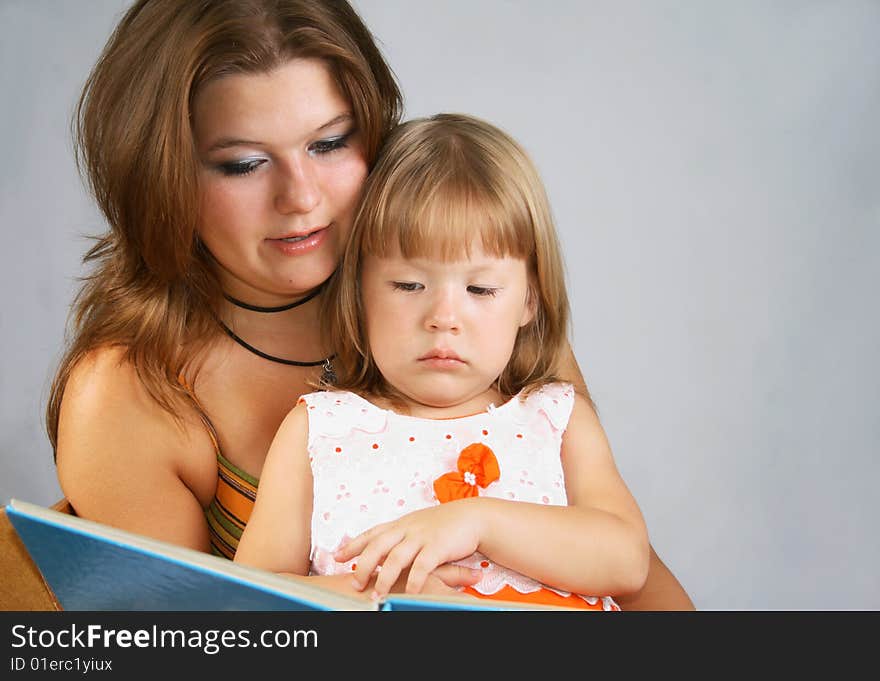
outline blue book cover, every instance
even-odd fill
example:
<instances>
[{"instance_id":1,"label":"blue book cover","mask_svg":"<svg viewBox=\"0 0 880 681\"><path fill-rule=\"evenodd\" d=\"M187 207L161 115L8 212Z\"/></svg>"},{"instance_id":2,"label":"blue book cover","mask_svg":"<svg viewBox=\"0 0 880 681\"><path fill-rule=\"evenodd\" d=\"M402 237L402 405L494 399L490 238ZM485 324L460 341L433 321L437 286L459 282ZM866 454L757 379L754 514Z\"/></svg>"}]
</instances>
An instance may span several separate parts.
<instances>
[{"instance_id":1,"label":"blue book cover","mask_svg":"<svg viewBox=\"0 0 880 681\"><path fill-rule=\"evenodd\" d=\"M230 610L267 611L350 610L373 611L424 610L554 610L551 606L539 608L518 603L474 599L469 597L392 594L377 603L348 596L262 570L233 563L226 559L122 530L13 498L5 509L10 521L63 609L73 611L207 611Z\"/></svg>"}]
</instances>

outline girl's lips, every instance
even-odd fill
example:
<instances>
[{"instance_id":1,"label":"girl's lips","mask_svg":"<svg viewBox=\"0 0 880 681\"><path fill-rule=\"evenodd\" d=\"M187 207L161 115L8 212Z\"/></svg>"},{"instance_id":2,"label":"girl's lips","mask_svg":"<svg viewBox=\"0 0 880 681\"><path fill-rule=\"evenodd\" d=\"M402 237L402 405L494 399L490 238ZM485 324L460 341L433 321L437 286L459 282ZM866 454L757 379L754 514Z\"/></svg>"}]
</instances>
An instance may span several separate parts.
<instances>
[{"instance_id":1,"label":"girl's lips","mask_svg":"<svg viewBox=\"0 0 880 681\"><path fill-rule=\"evenodd\" d=\"M419 363L430 368L439 369L455 369L465 366L465 362L457 357L443 357L435 355L424 357L419 359Z\"/></svg>"},{"instance_id":2,"label":"girl's lips","mask_svg":"<svg viewBox=\"0 0 880 681\"><path fill-rule=\"evenodd\" d=\"M312 232L303 238L296 241L286 241L281 238L269 239L266 240L271 246L277 249L283 254L292 256L305 254L319 249L326 239L330 227L329 225Z\"/></svg>"},{"instance_id":3,"label":"girl's lips","mask_svg":"<svg viewBox=\"0 0 880 681\"><path fill-rule=\"evenodd\" d=\"M433 348L420 357L419 360L436 359L451 359L461 361L461 358L452 349L446 348Z\"/></svg>"}]
</instances>

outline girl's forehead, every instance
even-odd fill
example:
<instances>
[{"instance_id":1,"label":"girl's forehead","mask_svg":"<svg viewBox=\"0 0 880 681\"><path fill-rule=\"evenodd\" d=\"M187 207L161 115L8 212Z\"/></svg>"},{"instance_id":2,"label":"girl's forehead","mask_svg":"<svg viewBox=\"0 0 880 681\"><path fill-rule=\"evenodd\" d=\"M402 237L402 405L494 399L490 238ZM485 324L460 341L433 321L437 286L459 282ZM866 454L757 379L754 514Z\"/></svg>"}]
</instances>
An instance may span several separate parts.
<instances>
[{"instance_id":1,"label":"girl's forehead","mask_svg":"<svg viewBox=\"0 0 880 681\"><path fill-rule=\"evenodd\" d=\"M445 262L453 262L487 258L503 258L507 257L528 258L534 253L534 236L512 226L501 227L496 223L485 221L464 222L460 221L415 220L410 222L402 220L389 222L383 227L376 225L369 229L360 242L362 253L384 257L400 257L410 259L423 259Z\"/></svg>"},{"instance_id":2,"label":"girl's forehead","mask_svg":"<svg viewBox=\"0 0 880 681\"><path fill-rule=\"evenodd\" d=\"M439 252L433 257L429 255L422 255L411 257L404 255L399 248L393 252L380 255L376 254L369 254L364 256L364 264L365 268L390 269L400 268L428 272L448 272L452 271L474 273L504 270L515 270L525 266L526 262L524 258L511 255L496 255L484 252L480 244L474 244L469 256L456 258L443 258Z\"/></svg>"},{"instance_id":3,"label":"girl's forehead","mask_svg":"<svg viewBox=\"0 0 880 681\"><path fill-rule=\"evenodd\" d=\"M448 232L443 234L437 234L437 239L425 238L419 239L417 244L400 233L394 238L387 240L382 248L368 248L364 249L366 255L389 261L403 261L427 263L447 263L474 262L482 260L493 260L508 257L508 253L499 253L496 249L486 248L479 233L456 238Z\"/></svg>"}]
</instances>

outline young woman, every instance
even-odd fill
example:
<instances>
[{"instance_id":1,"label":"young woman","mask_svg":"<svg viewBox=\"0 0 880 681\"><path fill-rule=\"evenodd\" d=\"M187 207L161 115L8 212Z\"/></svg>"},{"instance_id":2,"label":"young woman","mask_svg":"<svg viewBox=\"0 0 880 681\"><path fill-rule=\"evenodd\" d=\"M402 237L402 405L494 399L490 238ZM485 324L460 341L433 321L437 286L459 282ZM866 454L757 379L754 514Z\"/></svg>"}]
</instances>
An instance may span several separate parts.
<instances>
[{"instance_id":1,"label":"young woman","mask_svg":"<svg viewBox=\"0 0 880 681\"><path fill-rule=\"evenodd\" d=\"M331 366L334 349L321 335L317 315L324 283L337 266L365 179L383 139L398 121L402 101L393 77L361 19L346 2L327 0L218 0L198 4L185 0L139 0L123 15L86 84L78 110L77 145L80 163L110 228L85 256L92 272L74 302L71 342L57 372L47 410L48 431L55 450L60 484L77 515L231 558L248 518L266 453L282 420L313 381ZM647 586L623 608L668 609L693 607L675 578L653 553ZM584 383L568 348L559 375L582 388ZM455 586L467 577L452 568L440 573L446 585Z\"/></svg>"}]
</instances>

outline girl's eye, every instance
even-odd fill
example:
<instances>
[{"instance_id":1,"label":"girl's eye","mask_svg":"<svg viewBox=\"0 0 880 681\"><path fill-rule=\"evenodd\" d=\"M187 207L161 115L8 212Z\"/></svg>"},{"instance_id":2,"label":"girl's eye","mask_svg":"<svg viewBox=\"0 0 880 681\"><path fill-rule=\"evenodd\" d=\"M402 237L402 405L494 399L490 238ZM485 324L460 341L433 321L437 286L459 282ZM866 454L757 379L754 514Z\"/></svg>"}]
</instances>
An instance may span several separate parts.
<instances>
[{"instance_id":1,"label":"girl's eye","mask_svg":"<svg viewBox=\"0 0 880 681\"><path fill-rule=\"evenodd\" d=\"M391 283L395 290L399 290L409 292L413 292L424 288L422 284L415 282L398 282L396 281Z\"/></svg>"},{"instance_id":2,"label":"girl's eye","mask_svg":"<svg viewBox=\"0 0 880 681\"><path fill-rule=\"evenodd\" d=\"M344 148L348 146L348 141L352 133L350 132L342 135L317 141L310 145L309 151L316 155L325 155Z\"/></svg>"},{"instance_id":3,"label":"girl's eye","mask_svg":"<svg viewBox=\"0 0 880 681\"><path fill-rule=\"evenodd\" d=\"M217 167L224 175L231 176L244 176L254 172L257 168L265 163L266 159L257 158L259 159L248 159L219 164Z\"/></svg>"},{"instance_id":4,"label":"girl's eye","mask_svg":"<svg viewBox=\"0 0 880 681\"><path fill-rule=\"evenodd\" d=\"M479 296L490 296L494 297L498 293L498 288L487 287L477 286L468 286L467 289L469 293Z\"/></svg>"}]
</instances>

